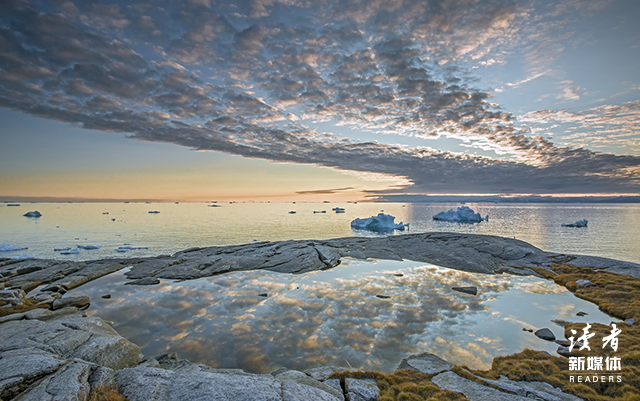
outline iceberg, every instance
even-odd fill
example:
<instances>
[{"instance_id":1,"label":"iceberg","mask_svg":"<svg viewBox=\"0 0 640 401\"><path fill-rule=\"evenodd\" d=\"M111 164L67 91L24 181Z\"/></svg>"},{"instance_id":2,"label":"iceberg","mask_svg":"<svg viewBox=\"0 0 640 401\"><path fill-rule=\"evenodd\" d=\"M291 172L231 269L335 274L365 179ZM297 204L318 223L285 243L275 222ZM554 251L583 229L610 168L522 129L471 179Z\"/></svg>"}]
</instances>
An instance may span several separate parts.
<instances>
[{"instance_id":1,"label":"iceberg","mask_svg":"<svg viewBox=\"0 0 640 401\"><path fill-rule=\"evenodd\" d=\"M152 214L157 214L161 212L157 211L150 211L147 213Z\"/></svg>"},{"instance_id":2,"label":"iceberg","mask_svg":"<svg viewBox=\"0 0 640 401\"><path fill-rule=\"evenodd\" d=\"M336 213L345 213L345 209L344 208L336 207L331 210L335 212Z\"/></svg>"},{"instance_id":3,"label":"iceberg","mask_svg":"<svg viewBox=\"0 0 640 401\"><path fill-rule=\"evenodd\" d=\"M585 219L577 221L574 223L562 223L562 226L565 227L587 227L588 221Z\"/></svg>"},{"instance_id":4,"label":"iceberg","mask_svg":"<svg viewBox=\"0 0 640 401\"><path fill-rule=\"evenodd\" d=\"M358 218L354 219L351 223L352 228L360 229L364 229L372 231L382 231L403 230L410 225L401 223L395 224L395 216L389 215L382 213L380 213L376 216L372 216L368 218L364 218L362 219Z\"/></svg>"},{"instance_id":5,"label":"iceberg","mask_svg":"<svg viewBox=\"0 0 640 401\"><path fill-rule=\"evenodd\" d=\"M88 250L100 249L102 247L95 245L77 245L77 248L80 248Z\"/></svg>"},{"instance_id":6,"label":"iceberg","mask_svg":"<svg viewBox=\"0 0 640 401\"><path fill-rule=\"evenodd\" d=\"M478 223L482 221L488 221L488 215L483 218L479 213L475 213L472 209L466 206L460 206L454 212L453 208L448 211L444 211L437 214L432 217L434 220L443 221L453 222L468 223Z\"/></svg>"},{"instance_id":7,"label":"iceberg","mask_svg":"<svg viewBox=\"0 0 640 401\"><path fill-rule=\"evenodd\" d=\"M35 210L37 211L31 211L24 214L23 216L28 217L41 217L42 215L39 211Z\"/></svg>"},{"instance_id":8,"label":"iceberg","mask_svg":"<svg viewBox=\"0 0 640 401\"><path fill-rule=\"evenodd\" d=\"M35 258L34 254L25 254L27 253L16 256L10 258L13 260L20 260L33 259Z\"/></svg>"},{"instance_id":9,"label":"iceberg","mask_svg":"<svg viewBox=\"0 0 640 401\"><path fill-rule=\"evenodd\" d=\"M60 252L61 256L62 255L79 254L80 252L80 248L76 248L72 250L64 251Z\"/></svg>"},{"instance_id":10,"label":"iceberg","mask_svg":"<svg viewBox=\"0 0 640 401\"><path fill-rule=\"evenodd\" d=\"M8 244L0 244L0 252L6 252L20 250L24 250L29 248L26 247L19 247Z\"/></svg>"}]
</instances>

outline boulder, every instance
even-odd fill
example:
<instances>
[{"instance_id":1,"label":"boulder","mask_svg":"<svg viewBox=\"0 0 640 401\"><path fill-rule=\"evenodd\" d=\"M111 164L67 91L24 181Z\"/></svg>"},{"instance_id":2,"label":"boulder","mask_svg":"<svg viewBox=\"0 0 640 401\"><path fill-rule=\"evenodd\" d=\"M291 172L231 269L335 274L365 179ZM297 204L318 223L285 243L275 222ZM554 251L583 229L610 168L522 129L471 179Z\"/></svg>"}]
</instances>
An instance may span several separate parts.
<instances>
[{"instance_id":1,"label":"boulder","mask_svg":"<svg viewBox=\"0 0 640 401\"><path fill-rule=\"evenodd\" d=\"M335 372L352 371L356 371L357 369L341 367L333 366L321 366L305 370L304 373L309 376L319 381L323 381L327 380L329 376Z\"/></svg>"},{"instance_id":2,"label":"boulder","mask_svg":"<svg viewBox=\"0 0 640 401\"><path fill-rule=\"evenodd\" d=\"M452 291L453 290L465 293L472 295L477 295L477 287L471 286L467 286L469 287L452 287Z\"/></svg>"},{"instance_id":3,"label":"boulder","mask_svg":"<svg viewBox=\"0 0 640 401\"><path fill-rule=\"evenodd\" d=\"M594 286L596 285L589 280L584 279L580 279L576 281L576 285L579 287L585 287L583 288L590 287Z\"/></svg>"},{"instance_id":4,"label":"boulder","mask_svg":"<svg viewBox=\"0 0 640 401\"><path fill-rule=\"evenodd\" d=\"M540 338L547 341L552 341L553 343L556 339L555 335L553 333L550 329L546 328L542 328L534 332L535 335Z\"/></svg>"},{"instance_id":5,"label":"boulder","mask_svg":"<svg viewBox=\"0 0 640 401\"><path fill-rule=\"evenodd\" d=\"M335 398L339 400L344 401L344 396L342 390L338 391L333 387L327 384L312 378L304 373L299 371L293 370L289 370L275 375L275 378L284 382L293 382L318 389L323 391L329 394Z\"/></svg>"},{"instance_id":6,"label":"boulder","mask_svg":"<svg viewBox=\"0 0 640 401\"><path fill-rule=\"evenodd\" d=\"M125 282L125 285L156 285L160 283L160 280L154 277L147 277L145 278L144 278L132 280Z\"/></svg>"},{"instance_id":7,"label":"boulder","mask_svg":"<svg viewBox=\"0 0 640 401\"><path fill-rule=\"evenodd\" d=\"M54 311L55 310L60 309L68 307L85 308L90 305L90 298L86 296L76 296L72 297L65 297L55 300L52 305Z\"/></svg>"},{"instance_id":8,"label":"boulder","mask_svg":"<svg viewBox=\"0 0 640 401\"><path fill-rule=\"evenodd\" d=\"M0 305L22 305L24 301L25 295L25 291L21 289L6 289L4 290L0 290Z\"/></svg>"},{"instance_id":9,"label":"boulder","mask_svg":"<svg viewBox=\"0 0 640 401\"><path fill-rule=\"evenodd\" d=\"M347 401L377 401L380 395L380 391L374 379L361 379L345 378L345 390Z\"/></svg>"},{"instance_id":10,"label":"boulder","mask_svg":"<svg viewBox=\"0 0 640 401\"><path fill-rule=\"evenodd\" d=\"M445 371L451 370L455 365L429 352L424 352L417 355L412 355L401 360L397 370L406 369L415 370L422 373L431 374L439 373Z\"/></svg>"}]
</instances>

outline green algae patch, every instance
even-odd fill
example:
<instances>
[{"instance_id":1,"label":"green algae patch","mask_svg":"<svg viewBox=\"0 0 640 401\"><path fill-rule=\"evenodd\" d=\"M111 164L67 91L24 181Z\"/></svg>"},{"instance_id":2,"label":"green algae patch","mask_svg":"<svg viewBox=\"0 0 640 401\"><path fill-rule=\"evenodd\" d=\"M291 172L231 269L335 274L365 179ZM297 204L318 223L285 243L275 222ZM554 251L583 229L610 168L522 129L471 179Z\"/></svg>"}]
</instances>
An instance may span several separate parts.
<instances>
[{"instance_id":1,"label":"green algae patch","mask_svg":"<svg viewBox=\"0 0 640 401\"><path fill-rule=\"evenodd\" d=\"M345 378L366 379L374 379L380 390L380 396L377 401L420 401L424 400L435 401L448 401L467 400L465 396L459 393L447 390L442 390L435 384L431 382L431 378L436 375L426 374L411 370L399 370L391 374L369 371L346 371L333 373L330 378L339 378L343 387Z\"/></svg>"},{"instance_id":2,"label":"green algae patch","mask_svg":"<svg viewBox=\"0 0 640 401\"><path fill-rule=\"evenodd\" d=\"M595 334L588 339L589 350L580 351L577 345L570 356L581 357L601 357L603 361L608 357L620 358L621 370L610 383L608 376L604 383L596 370L593 374L583 375L583 383L576 382L576 374L569 370L569 358L548 355L542 352L527 350L517 354L494 358L491 369L487 371L473 371L473 374L490 379L497 379L501 374L513 380L536 381L543 381L586 400L600 401L617 400L640 400L640 328L637 324L631 325L613 321L621 332L617 335L618 347L617 351L612 350L610 343L604 344L603 339L611 335L612 327L591 322L588 332ZM578 297L598 305L603 312L623 320L630 319L638 320L640 316L640 280L631 276L607 272L587 267L577 267L565 264L554 264L551 271L539 268L533 269L542 276L564 286ZM565 338L573 337L576 342L584 333L586 323L573 323L565 326ZM575 282L581 279L590 281L595 285L587 287L579 287ZM590 376L590 383L584 383L584 376ZM593 381L593 376L599 376L598 381Z\"/></svg>"},{"instance_id":3,"label":"green algae patch","mask_svg":"<svg viewBox=\"0 0 640 401\"><path fill-rule=\"evenodd\" d=\"M0 318L11 314L28 312L28 311L39 308L45 309L49 309L49 305L43 304L37 305L38 301L37 301L32 298L25 298L22 304L18 305L13 305L9 307L0 307Z\"/></svg>"}]
</instances>

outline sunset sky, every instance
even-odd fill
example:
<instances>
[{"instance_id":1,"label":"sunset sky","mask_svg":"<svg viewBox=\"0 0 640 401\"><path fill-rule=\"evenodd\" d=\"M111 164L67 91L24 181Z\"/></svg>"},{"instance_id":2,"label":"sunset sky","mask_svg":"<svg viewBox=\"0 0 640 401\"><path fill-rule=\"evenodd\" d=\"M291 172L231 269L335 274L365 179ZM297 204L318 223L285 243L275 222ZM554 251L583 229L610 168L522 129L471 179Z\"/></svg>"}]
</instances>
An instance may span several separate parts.
<instances>
[{"instance_id":1,"label":"sunset sky","mask_svg":"<svg viewBox=\"0 0 640 401\"><path fill-rule=\"evenodd\" d=\"M0 197L30 197L194 200L227 199L285 200L358 199L370 194L640 194L640 2L633 0L504 1L448 0L372 0L126 1L47 1L5 0L0 2Z\"/></svg>"}]
</instances>

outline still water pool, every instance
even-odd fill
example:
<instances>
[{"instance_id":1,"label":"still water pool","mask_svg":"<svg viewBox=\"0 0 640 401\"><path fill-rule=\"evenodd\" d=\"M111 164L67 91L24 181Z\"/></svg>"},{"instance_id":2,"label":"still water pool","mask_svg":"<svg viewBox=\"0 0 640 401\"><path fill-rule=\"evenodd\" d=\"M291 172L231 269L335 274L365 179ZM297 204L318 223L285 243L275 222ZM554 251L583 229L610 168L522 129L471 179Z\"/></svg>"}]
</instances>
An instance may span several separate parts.
<instances>
[{"instance_id":1,"label":"still water pool","mask_svg":"<svg viewBox=\"0 0 640 401\"><path fill-rule=\"evenodd\" d=\"M519 352L526 348L556 352L556 344L542 340L522 328L550 328L558 338L563 338L563 328L551 321L556 319L609 324L612 318L599 311L597 306L577 298L565 289L548 280L504 274L488 275L469 273L412 261L360 261L344 259L342 264L331 270L294 275L262 271L235 272L217 276L181 282L163 281L157 286L125 286L124 271L116 272L71 291L67 295L89 295L93 301L87 313L114 322L114 328L122 335L140 346L146 356L175 351L180 357L218 367L239 368L254 372L266 372L281 366L293 369L304 369L327 364L358 367L388 372L393 371L402 357L423 351L430 351L451 362L475 368L488 368L493 357ZM479 295L474 296L454 291L451 286L477 286ZM589 313L584 317L575 316L578 311ZM110 293L110 300L100 297Z\"/></svg>"}]
</instances>

